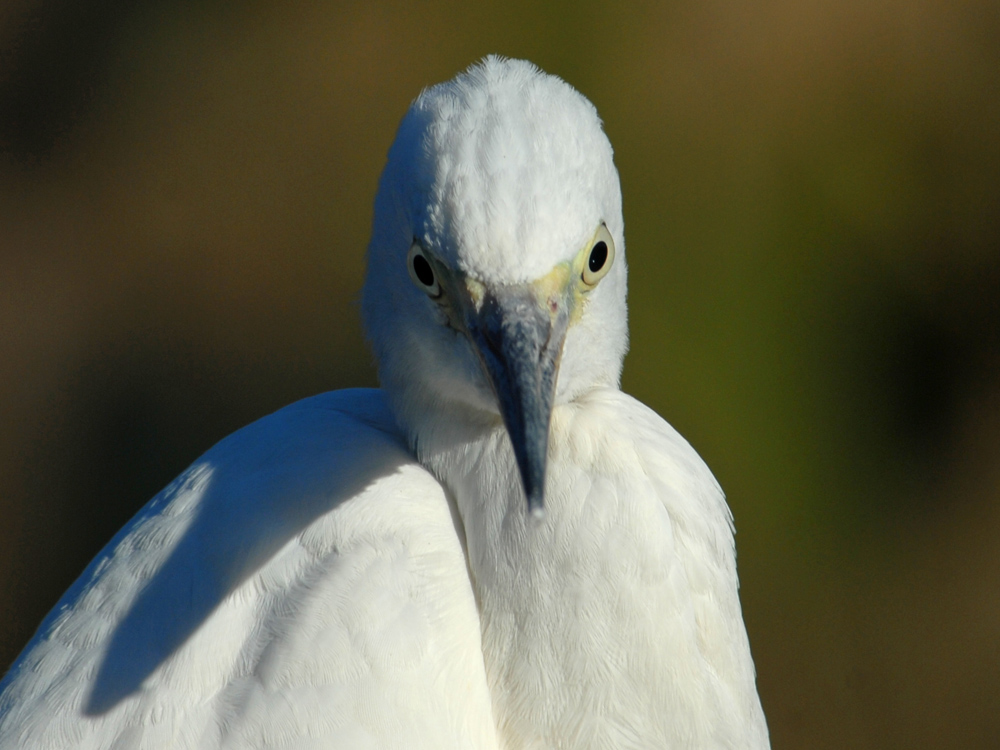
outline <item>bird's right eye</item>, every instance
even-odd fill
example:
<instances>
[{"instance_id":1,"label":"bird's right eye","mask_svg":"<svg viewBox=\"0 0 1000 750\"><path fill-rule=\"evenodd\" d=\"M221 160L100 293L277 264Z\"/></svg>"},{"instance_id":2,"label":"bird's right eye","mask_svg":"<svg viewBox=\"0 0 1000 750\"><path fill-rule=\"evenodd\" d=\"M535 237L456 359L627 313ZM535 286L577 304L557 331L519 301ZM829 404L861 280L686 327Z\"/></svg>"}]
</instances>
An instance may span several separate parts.
<instances>
[{"instance_id":1,"label":"bird's right eye","mask_svg":"<svg viewBox=\"0 0 1000 750\"><path fill-rule=\"evenodd\" d=\"M440 297L441 289L430 261L419 242L414 241L408 254L407 263L410 276L414 283L433 298Z\"/></svg>"}]
</instances>

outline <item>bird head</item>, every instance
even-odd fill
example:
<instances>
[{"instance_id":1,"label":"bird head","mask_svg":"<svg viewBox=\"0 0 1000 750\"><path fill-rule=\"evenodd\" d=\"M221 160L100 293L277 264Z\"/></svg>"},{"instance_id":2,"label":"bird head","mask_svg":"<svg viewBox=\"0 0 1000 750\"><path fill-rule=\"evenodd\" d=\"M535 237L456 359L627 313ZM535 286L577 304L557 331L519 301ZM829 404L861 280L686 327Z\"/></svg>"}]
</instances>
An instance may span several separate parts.
<instances>
[{"instance_id":1,"label":"bird head","mask_svg":"<svg viewBox=\"0 0 1000 750\"><path fill-rule=\"evenodd\" d=\"M549 425L552 408L600 385L617 385L627 344L626 273L620 186L609 143L593 105L569 85L526 62L490 57L448 82L427 89L415 100L401 123L378 187L363 299L363 316L378 364L380 380L402 425L416 444L425 421L459 413L504 421L531 512L542 513Z\"/></svg>"}]
</instances>

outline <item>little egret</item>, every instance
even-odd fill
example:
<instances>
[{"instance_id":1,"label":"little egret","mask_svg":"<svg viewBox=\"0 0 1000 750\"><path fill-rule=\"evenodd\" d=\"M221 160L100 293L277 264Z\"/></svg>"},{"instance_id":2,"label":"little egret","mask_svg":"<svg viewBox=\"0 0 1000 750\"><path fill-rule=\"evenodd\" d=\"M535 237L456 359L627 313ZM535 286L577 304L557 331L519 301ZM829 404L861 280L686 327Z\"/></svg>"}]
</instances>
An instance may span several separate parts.
<instances>
[{"instance_id":1,"label":"little egret","mask_svg":"<svg viewBox=\"0 0 1000 750\"><path fill-rule=\"evenodd\" d=\"M739 601L731 516L722 492L705 464L677 431L617 387L626 344L626 270L620 188L612 151L593 105L567 84L524 62L492 57L418 96L401 123L379 184L363 296L363 314L383 388L330 392L281 409L221 441L155 498L107 545L52 611L0 685L0 746L7 748L427 748L768 748L769 742Z\"/></svg>"}]
</instances>

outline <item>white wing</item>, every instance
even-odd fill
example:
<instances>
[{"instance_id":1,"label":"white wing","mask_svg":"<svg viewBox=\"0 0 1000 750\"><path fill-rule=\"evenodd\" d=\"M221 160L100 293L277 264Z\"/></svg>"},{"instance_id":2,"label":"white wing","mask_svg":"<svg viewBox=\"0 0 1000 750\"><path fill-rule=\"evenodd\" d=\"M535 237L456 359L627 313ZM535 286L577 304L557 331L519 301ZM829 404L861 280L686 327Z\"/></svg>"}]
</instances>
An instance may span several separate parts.
<instances>
[{"instance_id":1,"label":"white wing","mask_svg":"<svg viewBox=\"0 0 1000 750\"><path fill-rule=\"evenodd\" d=\"M352 748L488 748L497 746L482 657L479 620L453 512L441 486L407 451L378 390L333 392L294 404L241 430L219 443L153 500L106 547L54 609L0 685L0 748L321 747Z\"/></svg>"}]
</instances>

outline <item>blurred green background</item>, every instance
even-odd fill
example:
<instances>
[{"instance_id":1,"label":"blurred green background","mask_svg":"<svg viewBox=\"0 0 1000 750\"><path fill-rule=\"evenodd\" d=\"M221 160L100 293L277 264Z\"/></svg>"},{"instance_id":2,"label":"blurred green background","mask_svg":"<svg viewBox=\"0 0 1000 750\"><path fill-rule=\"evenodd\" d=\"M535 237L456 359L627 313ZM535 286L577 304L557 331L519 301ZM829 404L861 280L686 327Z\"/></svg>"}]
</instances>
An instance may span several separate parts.
<instances>
[{"instance_id":1,"label":"blurred green background","mask_svg":"<svg viewBox=\"0 0 1000 750\"><path fill-rule=\"evenodd\" d=\"M328 389L376 383L360 330L357 302L376 182L395 128L412 97L490 52L530 59L579 88L601 111L622 177L628 242L632 339L623 386L669 419L705 457L726 490L736 518L743 605L775 748L996 748L1000 727L1000 6L989 0L809 0L505 3L139 2L135 0L24 0L0 5L0 670L11 662L55 600L122 523L203 450L240 425L298 398Z\"/></svg>"}]
</instances>

